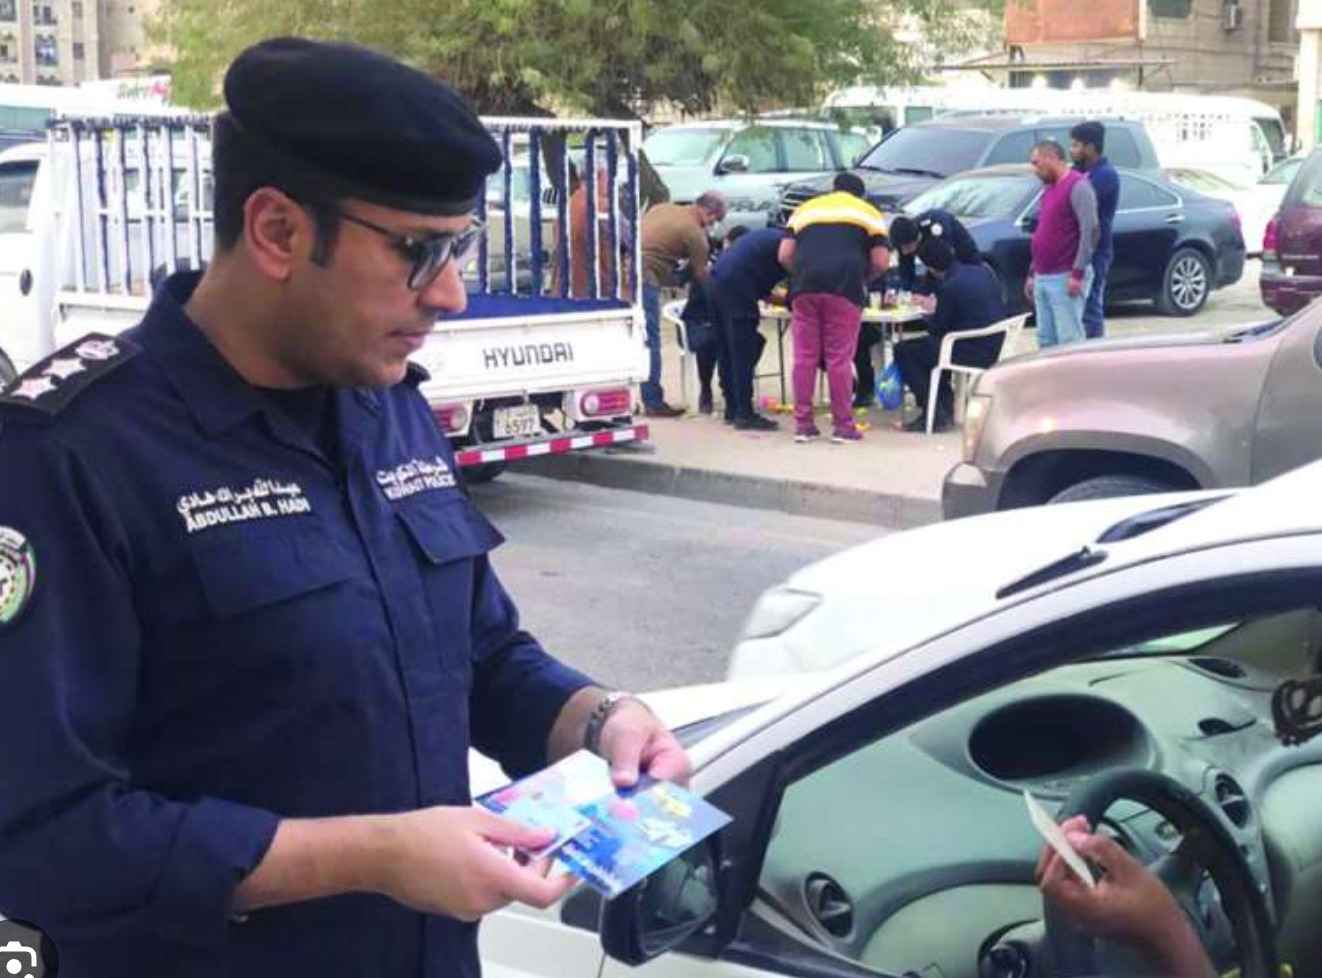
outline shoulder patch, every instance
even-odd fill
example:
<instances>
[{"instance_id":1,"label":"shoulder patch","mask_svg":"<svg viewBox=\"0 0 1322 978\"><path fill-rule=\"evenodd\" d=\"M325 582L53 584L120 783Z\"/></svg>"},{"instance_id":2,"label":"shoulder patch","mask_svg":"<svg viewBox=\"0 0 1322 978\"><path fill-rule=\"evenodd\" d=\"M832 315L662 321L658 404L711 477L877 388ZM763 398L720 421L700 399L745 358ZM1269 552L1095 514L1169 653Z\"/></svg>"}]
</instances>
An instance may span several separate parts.
<instances>
[{"instance_id":1,"label":"shoulder patch","mask_svg":"<svg viewBox=\"0 0 1322 978\"><path fill-rule=\"evenodd\" d=\"M413 361L408 361L406 365L406 381L416 387L420 384L429 380L431 376L428 370Z\"/></svg>"},{"instance_id":2,"label":"shoulder patch","mask_svg":"<svg viewBox=\"0 0 1322 978\"><path fill-rule=\"evenodd\" d=\"M29 408L51 416L57 415L84 390L139 353L141 349L129 340L93 332L77 340L36 364L15 379L0 392L0 404Z\"/></svg>"}]
</instances>

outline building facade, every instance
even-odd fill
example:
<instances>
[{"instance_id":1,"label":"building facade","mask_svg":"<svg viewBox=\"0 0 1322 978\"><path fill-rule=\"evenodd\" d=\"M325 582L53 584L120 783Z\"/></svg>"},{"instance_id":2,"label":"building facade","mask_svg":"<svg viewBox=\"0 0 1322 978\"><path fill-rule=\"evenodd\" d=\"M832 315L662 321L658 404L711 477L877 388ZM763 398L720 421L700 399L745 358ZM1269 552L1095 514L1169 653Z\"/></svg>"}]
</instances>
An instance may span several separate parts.
<instances>
[{"instance_id":1,"label":"building facade","mask_svg":"<svg viewBox=\"0 0 1322 978\"><path fill-rule=\"evenodd\" d=\"M132 75L144 71L152 52L145 37L145 23L159 5L159 0L0 0L0 81L33 84L69 85L94 80Z\"/></svg>"},{"instance_id":2,"label":"building facade","mask_svg":"<svg viewBox=\"0 0 1322 978\"><path fill-rule=\"evenodd\" d=\"M1259 99L1280 108L1288 129L1293 130L1297 83L1295 69L1300 37L1295 25L1299 0L1088 0L1016 0L1006 4L1005 23L1008 60L999 66L1009 86L1094 87L1119 84L1142 90L1238 95Z\"/></svg>"}]
</instances>

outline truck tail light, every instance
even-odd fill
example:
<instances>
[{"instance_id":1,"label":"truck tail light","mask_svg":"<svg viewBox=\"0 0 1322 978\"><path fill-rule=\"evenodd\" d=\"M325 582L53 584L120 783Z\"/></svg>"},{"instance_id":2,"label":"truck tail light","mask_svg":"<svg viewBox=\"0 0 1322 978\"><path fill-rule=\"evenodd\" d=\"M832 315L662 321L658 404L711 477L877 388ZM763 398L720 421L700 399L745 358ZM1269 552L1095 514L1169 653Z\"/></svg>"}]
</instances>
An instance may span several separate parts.
<instances>
[{"instance_id":1,"label":"truck tail light","mask_svg":"<svg viewBox=\"0 0 1322 978\"><path fill-rule=\"evenodd\" d=\"M470 410L466 403L436 405L432 407L432 413L442 431L448 434L463 432L468 426L470 417Z\"/></svg>"},{"instance_id":2,"label":"truck tail light","mask_svg":"<svg viewBox=\"0 0 1322 978\"><path fill-rule=\"evenodd\" d=\"M608 417L629 414L631 402L631 391L627 388L592 390L581 395L579 405L581 413L586 417Z\"/></svg>"},{"instance_id":3,"label":"truck tail light","mask_svg":"<svg viewBox=\"0 0 1322 978\"><path fill-rule=\"evenodd\" d=\"M1278 261L1279 216L1275 216L1266 224L1262 245L1262 261Z\"/></svg>"}]
</instances>

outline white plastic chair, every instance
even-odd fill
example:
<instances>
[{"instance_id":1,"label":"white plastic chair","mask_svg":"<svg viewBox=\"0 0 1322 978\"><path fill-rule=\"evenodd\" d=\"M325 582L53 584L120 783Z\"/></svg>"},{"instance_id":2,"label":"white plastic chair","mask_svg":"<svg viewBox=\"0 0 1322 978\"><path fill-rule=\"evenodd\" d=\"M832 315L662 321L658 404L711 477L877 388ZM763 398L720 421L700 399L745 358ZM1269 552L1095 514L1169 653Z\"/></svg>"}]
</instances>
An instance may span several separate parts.
<instances>
[{"instance_id":1,"label":"white plastic chair","mask_svg":"<svg viewBox=\"0 0 1322 978\"><path fill-rule=\"evenodd\" d=\"M681 399L686 409L690 407L687 396L691 360L695 386L697 385L697 365L696 356L689 348L686 324L682 317L682 312L686 304L686 300L676 300L664 303L661 309L661 319L663 323L672 324L676 331L680 354L680 371Z\"/></svg>"},{"instance_id":2,"label":"white plastic chair","mask_svg":"<svg viewBox=\"0 0 1322 978\"><path fill-rule=\"evenodd\" d=\"M1005 334L997 360L1013 355L1012 350L1028 317L1026 313L1004 319L981 329L947 333L942 339L938 362L931 372L927 407L926 430L929 435L933 433L938 398L939 384L942 372L948 371L955 375L954 408L957 420L962 420L973 380L988 368L956 364L953 360L954 347L957 342L1000 334Z\"/></svg>"}]
</instances>

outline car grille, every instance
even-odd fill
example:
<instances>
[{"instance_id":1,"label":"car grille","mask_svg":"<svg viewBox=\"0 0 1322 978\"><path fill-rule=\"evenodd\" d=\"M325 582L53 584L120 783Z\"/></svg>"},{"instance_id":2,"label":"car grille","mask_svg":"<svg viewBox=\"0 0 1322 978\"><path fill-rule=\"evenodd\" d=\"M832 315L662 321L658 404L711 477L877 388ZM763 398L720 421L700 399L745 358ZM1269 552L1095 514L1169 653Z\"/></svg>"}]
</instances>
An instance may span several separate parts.
<instances>
[{"instance_id":1,"label":"car grille","mask_svg":"<svg viewBox=\"0 0 1322 978\"><path fill-rule=\"evenodd\" d=\"M781 198L778 212L774 213L775 223L779 226L787 225L790 217L796 208L808 199L820 195L826 191L809 187L792 185L786 189Z\"/></svg>"}]
</instances>

